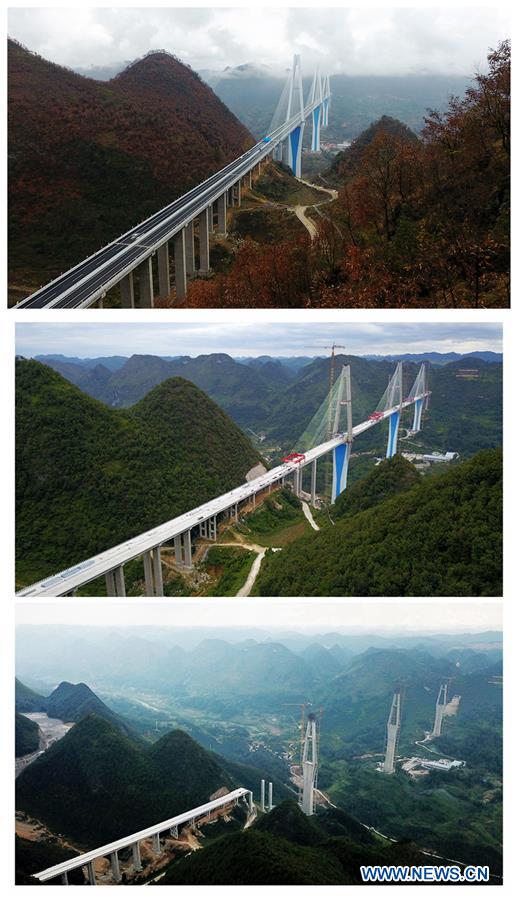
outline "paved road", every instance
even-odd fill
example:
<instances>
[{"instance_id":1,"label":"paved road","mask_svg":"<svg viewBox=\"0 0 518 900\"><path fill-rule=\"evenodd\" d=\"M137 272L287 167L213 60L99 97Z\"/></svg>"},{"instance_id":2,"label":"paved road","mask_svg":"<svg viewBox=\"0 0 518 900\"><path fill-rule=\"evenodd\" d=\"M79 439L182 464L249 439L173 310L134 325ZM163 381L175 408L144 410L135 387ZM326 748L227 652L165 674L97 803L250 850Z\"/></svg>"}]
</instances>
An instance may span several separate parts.
<instances>
[{"instance_id":1,"label":"paved road","mask_svg":"<svg viewBox=\"0 0 518 900\"><path fill-rule=\"evenodd\" d=\"M309 506L306 501L302 501L302 506L304 514L309 523L314 530L319 531L320 528L315 521Z\"/></svg>"}]
</instances>

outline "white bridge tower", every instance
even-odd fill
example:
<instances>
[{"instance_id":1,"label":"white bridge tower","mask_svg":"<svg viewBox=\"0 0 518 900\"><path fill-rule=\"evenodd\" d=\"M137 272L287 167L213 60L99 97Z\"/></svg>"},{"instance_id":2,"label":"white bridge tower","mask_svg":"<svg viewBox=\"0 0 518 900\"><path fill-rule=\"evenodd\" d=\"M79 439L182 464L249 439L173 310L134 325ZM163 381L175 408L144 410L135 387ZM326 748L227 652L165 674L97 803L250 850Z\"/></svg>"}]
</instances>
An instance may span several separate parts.
<instances>
[{"instance_id":1,"label":"white bridge tower","mask_svg":"<svg viewBox=\"0 0 518 900\"><path fill-rule=\"evenodd\" d=\"M437 697L435 717L433 729L431 736L434 737L439 737L442 732L442 723L446 707L448 704L448 681L445 680L441 683Z\"/></svg>"},{"instance_id":2,"label":"white bridge tower","mask_svg":"<svg viewBox=\"0 0 518 900\"><path fill-rule=\"evenodd\" d=\"M302 794L300 805L303 812L309 816L314 814L315 799L314 795L316 784L318 760L317 724L315 715L310 713L308 718L305 737L303 746L302 763L302 777L303 781Z\"/></svg>"},{"instance_id":3,"label":"white bridge tower","mask_svg":"<svg viewBox=\"0 0 518 900\"><path fill-rule=\"evenodd\" d=\"M385 757L383 765L383 772L387 774L393 774L395 771L395 763L399 739L401 724L401 689L396 689L393 696L391 707L387 724L387 737Z\"/></svg>"}]
</instances>

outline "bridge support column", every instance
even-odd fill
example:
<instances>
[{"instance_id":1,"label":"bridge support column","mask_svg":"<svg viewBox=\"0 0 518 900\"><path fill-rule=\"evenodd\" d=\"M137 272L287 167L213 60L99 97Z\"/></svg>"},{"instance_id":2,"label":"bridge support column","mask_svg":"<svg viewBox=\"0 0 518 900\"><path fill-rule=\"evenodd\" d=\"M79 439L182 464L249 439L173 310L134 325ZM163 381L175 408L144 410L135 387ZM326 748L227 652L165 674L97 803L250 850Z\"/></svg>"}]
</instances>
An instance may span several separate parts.
<instances>
[{"instance_id":1,"label":"bridge support column","mask_svg":"<svg viewBox=\"0 0 518 900\"><path fill-rule=\"evenodd\" d=\"M292 170L292 171L296 178L301 178L301 166L302 148L304 127L304 123L300 123L290 134L288 140L288 163Z\"/></svg>"},{"instance_id":2,"label":"bridge support column","mask_svg":"<svg viewBox=\"0 0 518 900\"><path fill-rule=\"evenodd\" d=\"M93 862L89 862L87 865L88 881L90 885L95 885L96 883L95 871L94 870Z\"/></svg>"},{"instance_id":3,"label":"bridge support column","mask_svg":"<svg viewBox=\"0 0 518 900\"><path fill-rule=\"evenodd\" d=\"M239 208L241 205L241 179L235 184L234 188L235 206L236 204Z\"/></svg>"},{"instance_id":4,"label":"bridge support column","mask_svg":"<svg viewBox=\"0 0 518 900\"><path fill-rule=\"evenodd\" d=\"M163 579L162 572L161 549L158 545L152 552L153 569L155 589L155 596L160 597L164 596Z\"/></svg>"},{"instance_id":5,"label":"bridge support column","mask_svg":"<svg viewBox=\"0 0 518 900\"><path fill-rule=\"evenodd\" d=\"M177 839L178 837L178 826L173 826L170 830L170 834L172 837Z\"/></svg>"},{"instance_id":6,"label":"bridge support column","mask_svg":"<svg viewBox=\"0 0 518 900\"><path fill-rule=\"evenodd\" d=\"M200 274L205 275L210 271L210 262L208 214L210 210L206 209L202 211L199 220L199 241L200 263L199 270Z\"/></svg>"},{"instance_id":7,"label":"bridge support column","mask_svg":"<svg viewBox=\"0 0 518 900\"><path fill-rule=\"evenodd\" d=\"M113 877L116 882L120 882L121 878L119 860L117 851L110 854L110 864Z\"/></svg>"},{"instance_id":8,"label":"bridge support column","mask_svg":"<svg viewBox=\"0 0 518 900\"><path fill-rule=\"evenodd\" d=\"M300 497L302 485L302 470L300 466L294 470L294 492L297 497Z\"/></svg>"},{"instance_id":9,"label":"bridge support column","mask_svg":"<svg viewBox=\"0 0 518 900\"><path fill-rule=\"evenodd\" d=\"M189 529L182 535L183 553L183 564L188 568L192 568L192 556L191 537L191 533Z\"/></svg>"},{"instance_id":10,"label":"bridge support column","mask_svg":"<svg viewBox=\"0 0 518 900\"><path fill-rule=\"evenodd\" d=\"M217 233L222 236L226 236L227 231L226 222L227 198L226 191L223 195L218 198L217 205Z\"/></svg>"},{"instance_id":11,"label":"bridge support column","mask_svg":"<svg viewBox=\"0 0 518 900\"><path fill-rule=\"evenodd\" d=\"M120 286L121 304L122 308L134 308L135 304L134 287L133 272L129 272L121 281Z\"/></svg>"},{"instance_id":12,"label":"bridge support column","mask_svg":"<svg viewBox=\"0 0 518 900\"><path fill-rule=\"evenodd\" d=\"M311 148L312 152L320 152L320 132L322 108L320 103L312 112L312 143Z\"/></svg>"},{"instance_id":13,"label":"bridge support column","mask_svg":"<svg viewBox=\"0 0 518 900\"><path fill-rule=\"evenodd\" d=\"M312 460L311 477L311 505L316 509L316 492L317 470L317 459Z\"/></svg>"},{"instance_id":14,"label":"bridge support column","mask_svg":"<svg viewBox=\"0 0 518 900\"><path fill-rule=\"evenodd\" d=\"M397 452L397 444L400 416L400 411L398 409L389 416L389 432L387 446L386 458L392 458Z\"/></svg>"},{"instance_id":15,"label":"bridge support column","mask_svg":"<svg viewBox=\"0 0 518 900\"><path fill-rule=\"evenodd\" d=\"M152 257L148 257L138 268L139 278L139 285L140 297L139 306L145 308L153 308L153 296L154 292L153 285L153 278Z\"/></svg>"},{"instance_id":16,"label":"bridge support column","mask_svg":"<svg viewBox=\"0 0 518 900\"><path fill-rule=\"evenodd\" d=\"M423 407L423 399L415 400L414 411L414 417L412 430L416 432L421 431L421 423Z\"/></svg>"},{"instance_id":17,"label":"bridge support column","mask_svg":"<svg viewBox=\"0 0 518 900\"><path fill-rule=\"evenodd\" d=\"M169 255L168 241L160 247L159 247L157 252L158 264L159 296L164 299L168 297L170 293L170 278Z\"/></svg>"},{"instance_id":18,"label":"bridge support column","mask_svg":"<svg viewBox=\"0 0 518 900\"><path fill-rule=\"evenodd\" d=\"M160 853L161 851L160 835L161 834L157 833L153 835L153 842L152 840L153 847L153 851L156 853Z\"/></svg>"},{"instance_id":19,"label":"bridge support column","mask_svg":"<svg viewBox=\"0 0 518 900\"><path fill-rule=\"evenodd\" d=\"M263 778L261 781L261 800L260 807L263 813L264 811L265 813L265 781Z\"/></svg>"},{"instance_id":20,"label":"bridge support column","mask_svg":"<svg viewBox=\"0 0 518 900\"><path fill-rule=\"evenodd\" d=\"M206 539L208 538L208 534L207 521L204 521L200 523L199 528L199 533L202 538Z\"/></svg>"},{"instance_id":21,"label":"bridge support column","mask_svg":"<svg viewBox=\"0 0 518 900\"><path fill-rule=\"evenodd\" d=\"M208 520L209 539L215 541L217 540L217 516L215 515Z\"/></svg>"},{"instance_id":22,"label":"bridge support column","mask_svg":"<svg viewBox=\"0 0 518 900\"><path fill-rule=\"evenodd\" d=\"M154 585L152 561L150 551L146 551L143 555L144 572L145 580L145 596L154 596Z\"/></svg>"},{"instance_id":23,"label":"bridge support column","mask_svg":"<svg viewBox=\"0 0 518 900\"><path fill-rule=\"evenodd\" d=\"M248 174L248 185L249 189L252 189L253 185L252 170L250 170L250 171Z\"/></svg>"},{"instance_id":24,"label":"bridge support column","mask_svg":"<svg viewBox=\"0 0 518 900\"><path fill-rule=\"evenodd\" d=\"M61 877L61 883L64 885L68 885L68 876L66 872L64 872Z\"/></svg>"},{"instance_id":25,"label":"bridge support column","mask_svg":"<svg viewBox=\"0 0 518 900\"><path fill-rule=\"evenodd\" d=\"M174 236L175 281L176 295L177 299L184 299L187 291L186 268L186 258L185 233L183 229Z\"/></svg>"},{"instance_id":26,"label":"bridge support column","mask_svg":"<svg viewBox=\"0 0 518 900\"><path fill-rule=\"evenodd\" d=\"M174 537L175 560L178 565L181 565L183 561L182 548L182 542L181 535L178 535Z\"/></svg>"},{"instance_id":27,"label":"bridge support column","mask_svg":"<svg viewBox=\"0 0 518 900\"><path fill-rule=\"evenodd\" d=\"M195 258L194 235L194 224L191 220L185 228L185 256L186 276L192 276L195 274Z\"/></svg>"},{"instance_id":28,"label":"bridge support column","mask_svg":"<svg viewBox=\"0 0 518 900\"><path fill-rule=\"evenodd\" d=\"M351 445L350 443L341 443L333 451L333 477L331 502L334 503L339 495L346 489L348 469Z\"/></svg>"},{"instance_id":29,"label":"bridge support column","mask_svg":"<svg viewBox=\"0 0 518 900\"><path fill-rule=\"evenodd\" d=\"M227 192L227 206L231 207L234 206L234 195L233 188L229 188Z\"/></svg>"},{"instance_id":30,"label":"bridge support column","mask_svg":"<svg viewBox=\"0 0 518 900\"><path fill-rule=\"evenodd\" d=\"M269 781L268 802L270 812L273 808L273 783Z\"/></svg>"},{"instance_id":31,"label":"bridge support column","mask_svg":"<svg viewBox=\"0 0 518 900\"><path fill-rule=\"evenodd\" d=\"M124 575L124 570L123 566L119 566L114 572L113 574L115 585L115 596L122 597L126 596L125 582Z\"/></svg>"},{"instance_id":32,"label":"bridge support column","mask_svg":"<svg viewBox=\"0 0 518 900\"><path fill-rule=\"evenodd\" d=\"M137 843L132 844L132 850L133 866L136 871L141 871L142 869L140 850L140 845L137 841Z\"/></svg>"},{"instance_id":33,"label":"bridge support column","mask_svg":"<svg viewBox=\"0 0 518 900\"><path fill-rule=\"evenodd\" d=\"M107 595L113 597L122 597L126 596L124 573L123 565L116 568L116 569L106 573L105 576Z\"/></svg>"},{"instance_id":34,"label":"bridge support column","mask_svg":"<svg viewBox=\"0 0 518 900\"><path fill-rule=\"evenodd\" d=\"M164 596L163 589L162 569L161 560L161 550L159 545L157 547L144 553L143 557L145 580L145 585L146 591L145 596Z\"/></svg>"}]
</instances>

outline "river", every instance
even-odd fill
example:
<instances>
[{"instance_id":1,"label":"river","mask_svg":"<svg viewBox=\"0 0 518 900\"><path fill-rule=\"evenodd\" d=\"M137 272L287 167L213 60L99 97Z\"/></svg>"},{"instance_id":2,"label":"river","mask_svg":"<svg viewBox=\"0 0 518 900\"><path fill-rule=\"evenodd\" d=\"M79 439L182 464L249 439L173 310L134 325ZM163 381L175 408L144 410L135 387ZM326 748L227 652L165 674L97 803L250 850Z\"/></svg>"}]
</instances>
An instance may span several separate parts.
<instances>
[{"instance_id":1,"label":"river","mask_svg":"<svg viewBox=\"0 0 518 900\"><path fill-rule=\"evenodd\" d=\"M37 758L52 744L63 737L70 729L74 723L65 723L58 719L48 717L46 713L38 712L33 713L21 713L27 718L37 723L40 730L40 746L38 750L30 754L20 757L16 759L15 769L16 777L32 762Z\"/></svg>"}]
</instances>

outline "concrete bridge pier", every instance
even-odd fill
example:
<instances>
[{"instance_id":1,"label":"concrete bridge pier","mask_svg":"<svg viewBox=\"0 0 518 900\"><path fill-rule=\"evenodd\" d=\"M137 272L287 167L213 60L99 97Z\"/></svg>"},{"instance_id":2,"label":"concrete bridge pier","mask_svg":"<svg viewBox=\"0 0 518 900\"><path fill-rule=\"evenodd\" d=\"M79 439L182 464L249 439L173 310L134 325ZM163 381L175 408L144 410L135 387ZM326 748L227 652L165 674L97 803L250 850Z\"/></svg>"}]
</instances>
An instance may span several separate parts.
<instances>
[{"instance_id":1,"label":"concrete bridge pier","mask_svg":"<svg viewBox=\"0 0 518 900\"><path fill-rule=\"evenodd\" d=\"M178 826L173 826L170 830L170 834L172 837L177 839L178 837Z\"/></svg>"},{"instance_id":2,"label":"concrete bridge pier","mask_svg":"<svg viewBox=\"0 0 518 900\"><path fill-rule=\"evenodd\" d=\"M227 215L226 216L227 208L227 194L226 192L218 198L217 205L217 233L223 237L227 235L227 221L226 223Z\"/></svg>"},{"instance_id":3,"label":"concrete bridge pier","mask_svg":"<svg viewBox=\"0 0 518 900\"><path fill-rule=\"evenodd\" d=\"M249 189L252 189L253 185L253 170L249 170L251 171L248 174L248 185Z\"/></svg>"},{"instance_id":4,"label":"concrete bridge pier","mask_svg":"<svg viewBox=\"0 0 518 900\"><path fill-rule=\"evenodd\" d=\"M168 242L166 242L157 250L158 267L159 297L164 299L168 297L170 293L170 277L169 254L169 249Z\"/></svg>"},{"instance_id":5,"label":"concrete bridge pier","mask_svg":"<svg viewBox=\"0 0 518 900\"><path fill-rule=\"evenodd\" d=\"M241 205L241 179L239 179L233 189L234 193L235 203L239 208Z\"/></svg>"},{"instance_id":6,"label":"concrete bridge pier","mask_svg":"<svg viewBox=\"0 0 518 900\"><path fill-rule=\"evenodd\" d=\"M233 189L232 187L228 189L227 194L227 204L230 208L234 206L234 194Z\"/></svg>"},{"instance_id":7,"label":"concrete bridge pier","mask_svg":"<svg viewBox=\"0 0 518 900\"><path fill-rule=\"evenodd\" d=\"M389 430L386 455L386 458L392 458L397 452L397 444L399 427L400 417L400 411L398 410L390 414L389 421Z\"/></svg>"},{"instance_id":8,"label":"concrete bridge pier","mask_svg":"<svg viewBox=\"0 0 518 900\"><path fill-rule=\"evenodd\" d=\"M164 596L161 557L161 549L159 546L143 554L144 572L145 576L146 596Z\"/></svg>"},{"instance_id":9,"label":"concrete bridge pier","mask_svg":"<svg viewBox=\"0 0 518 900\"><path fill-rule=\"evenodd\" d=\"M152 845L153 843L153 851L158 854L161 852L161 848L160 835L159 833L155 833L153 836Z\"/></svg>"},{"instance_id":10,"label":"concrete bridge pier","mask_svg":"<svg viewBox=\"0 0 518 900\"><path fill-rule=\"evenodd\" d=\"M302 469L298 466L294 471L294 492L297 497L301 497L300 496L302 485Z\"/></svg>"},{"instance_id":11,"label":"concrete bridge pier","mask_svg":"<svg viewBox=\"0 0 518 900\"><path fill-rule=\"evenodd\" d=\"M190 529L182 534L175 536L174 541L176 563L187 568L192 568L192 558L191 535Z\"/></svg>"},{"instance_id":12,"label":"concrete bridge pier","mask_svg":"<svg viewBox=\"0 0 518 900\"><path fill-rule=\"evenodd\" d=\"M135 308L134 283L133 276L133 272L129 272L120 282L120 286L121 306L124 308Z\"/></svg>"},{"instance_id":13,"label":"concrete bridge pier","mask_svg":"<svg viewBox=\"0 0 518 900\"><path fill-rule=\"evenodd\" d=\"M177 299L184 299L187 291L187 268L186 253L185 230L183 229L174 236L174 252L175 274L175 281L176 295Z\"/></svg>"},{"instance_id":14,"label":"concrete bridge pier","mask_svg":"<svg viewBox=\"0 0 518 900\"><path fill-rule=\"evenodd\" d=\"M136 871L141 871L142 869L140 850L140 845L137 841L137 843L132 844L132 850L133 866Z\"/></svg>"},{"instance_id":15,"label":"concrete bridge pier","mask_svg":"<svg viewBox=\"0 0 518 900\"><path fill-rule=\"evenodd\" d=\"M96 885L96 880L93 862L89 862L88 864L87 862L87 869L88 881L89 885Z\"/></svg>"},{"instance_id":16,"label":"concrete bridge pier","mask_svg":"<svg viewBox=\"0 0 518 900\"><path fill-rule=\"evenodd\" d=\"M194 229L194 224L192 220L184 229L185 237L185 268L187 277L190 277L194 275L196 270L195 263Z\"/></svg>"},{"instance_id":17,"label":"concrete bridge pier","mask_svg":"<svg viewBox=\"0 0 518 900\"><path fill-rule=\"evenodd\" d=\"M66 872L64 872L61 877L61 883L64 885L68 885L68 876Z\"/></svg>"},{"instance_id":18,"label":"concrete bridge pier","mask_svg":"<svg viewBox=\"0 0 518 900\"><path fill-rule=\"evenodd\" d=\"M316 505L316 493L317 471L317 460L316 458L312 461L311 476L311 504L315 509Z\"/></svg>"},{"instance_id":19,"label":"concrete bridge pier","mask_svg":"<svg viewBox=\"0 0 518 900\"><path fill-rule=\"evenodd\" d=\"M143 308L152 308L154 295L152 257L150 256L138 267L139 285L139 306Z\"/></svg>"},{"instance_id":20,"label":"concrete bridge pier","mask_svg":"<svg viewBox=\"0 0 518 900\"><path fill-rule=\"evenodd\" d=\"M116 882L121 882L121 876L119 862L118 853L119 852L115 851L110 854L110 865L113 877Z\"/></svg>"},{"instance_id":21,"label":"concrete bridge pier","mask_svg":"<svg viewBox=\"0 0 518 900\"><path fill-rule=\"evenodd\" d=\"M126 596L124 573L124 569L122 565L106 573L105 578L107 593L108 596L118 597L122 597Z\"/></svg>"},{"instance_id":22,"label":"concrete bridge pier","mask_svg":"<svg viewBox=\"0 0 518 900\"><path fill-rule=\"evenodd\" d=\"M203 210L199 219L199 249L200 257L199 274L204 275L208 274L210 270L209 228L209 208Z\"/></svg>"},{"instance_id":23,"label":"concrete bridge pier","mask_svg":"<svg viewBox=\"0 0 518 900\"><path fill-rule=\"evenodd\" d=\"M209 535L208 533L209 540L217 541L217 515L214 515L207 521L208 529Z\"/></svg>"}]
</instances>

